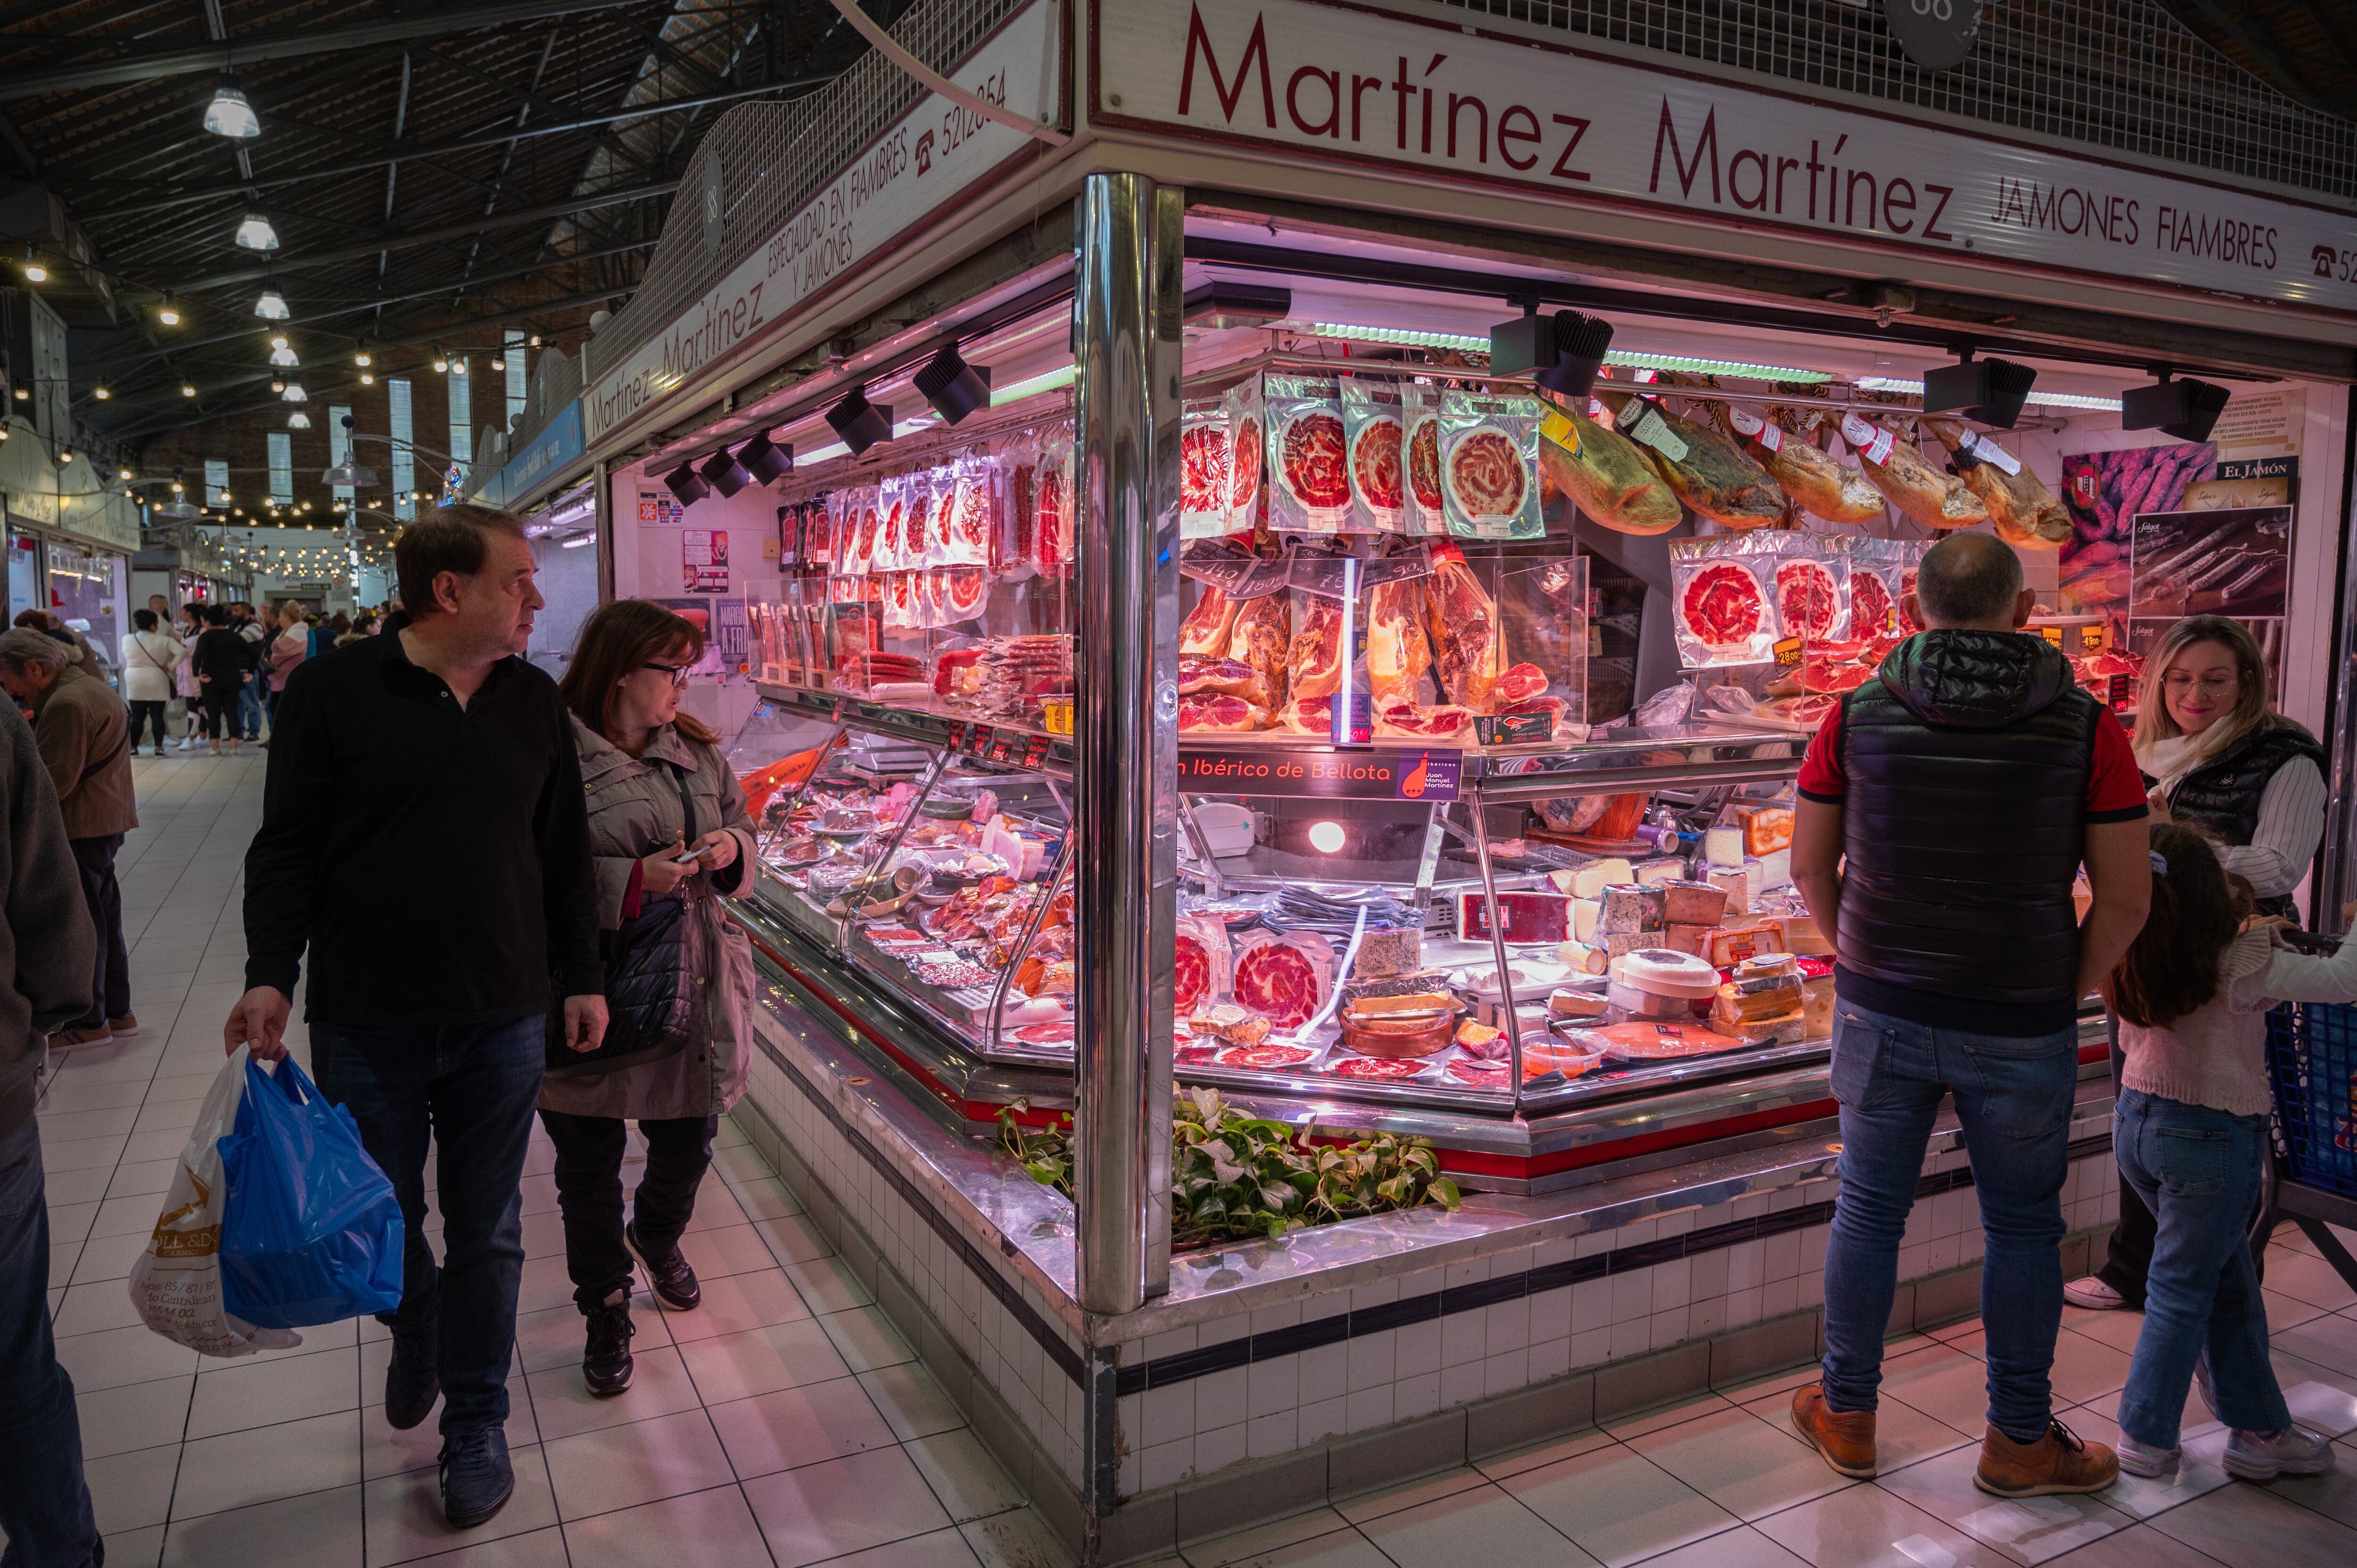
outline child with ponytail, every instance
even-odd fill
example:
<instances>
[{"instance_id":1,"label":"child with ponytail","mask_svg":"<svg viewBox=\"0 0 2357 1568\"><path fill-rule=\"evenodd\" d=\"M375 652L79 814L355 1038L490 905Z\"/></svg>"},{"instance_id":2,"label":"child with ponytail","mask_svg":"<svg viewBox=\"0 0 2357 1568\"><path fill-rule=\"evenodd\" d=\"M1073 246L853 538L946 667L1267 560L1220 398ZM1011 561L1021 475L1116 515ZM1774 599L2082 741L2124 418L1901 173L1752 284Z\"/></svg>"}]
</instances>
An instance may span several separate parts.
<instances>
[{"instance_id":1,"label":"child with ponytail","mask_svg":"<svg viewBox=\"0 0 2357 1568\"><path fill-rule=\"evenodd\" d=\"M2276 944L2269 923L2244 929L2235 893L2207 837L2190 827L2158 823L2151 831L2152 899L2146 925L2103 989L2119 1021L2126 1063L2115 1114L2115 1148L2121 1174L2158 1219L2145 1317L2119 1407L2121 1470L2151 1477L2178 1471L2180 1412L2197 1370L2214 1413L2232 1429L2223 1462L2230 1473L2253 1481L2326 1473L2334 1466L2330 1440L2295 1427L2268 1359L2268 1327L2245 1237L2267 1153L2271 1097L2266 1062L2266 1013L2276 1001L2357 1001L2357 944L2346 940L2331 957L2309 957Z\"/></svg>"}]
</instances>

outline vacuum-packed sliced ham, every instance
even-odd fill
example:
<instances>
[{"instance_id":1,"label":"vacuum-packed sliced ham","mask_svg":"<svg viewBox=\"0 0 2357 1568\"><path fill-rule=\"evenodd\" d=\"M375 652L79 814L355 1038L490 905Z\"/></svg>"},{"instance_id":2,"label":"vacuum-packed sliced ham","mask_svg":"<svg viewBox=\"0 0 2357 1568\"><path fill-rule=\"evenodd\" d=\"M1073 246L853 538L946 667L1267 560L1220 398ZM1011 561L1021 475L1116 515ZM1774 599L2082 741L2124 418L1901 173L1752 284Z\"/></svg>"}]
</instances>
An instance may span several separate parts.
<instances>
[{"instance_id":1,"label":"vacuum-packed sliced ham","mask_svg":"<svg viewBox=\"0 0 2357 1568\"><path fill-rule=\"evenodd\" d=\"M1674 558L1678 629L1683 640L1704 651L1702 657L1688 660L1692 665L1756 662L1765 659L1774 634L1771 604L1753 564L1740 559L1704 557L1679 573Z\"/></svg>"},{"instance_id":2,"label":"vacuum-packed sliced ham","mask_svg":"<svg viewBox=\"0 0 2357 1568\"><path fill-rule=\"evenodd\" d=\"M1264 929L1246 933L1236 940L1232 990L1237 1004L1268 1019L1277 1028L1293 1029L1308 1022L1322 1007L1334 982L1335 954L1326 937L1298 930L1280 936Z\"/></svg>"},{"instance_id":3,"label":"vacuum-packed sliced ham","mask_svg":"<svg viewBox=\"0 0 2357 1568\"><path fill-rule=\"evenodd\" d=\"M1368 677L1373 702L1378 707L1414 703L1432 658L1430 642L1423 624L1424 591L1420 580L1406 577L1377 585L1370 591L1367 636Z\"/></svg>"},{"instance_id":4,"label":"vacuum-packed sliced ham","mask_svg":"<svg viewBox=\"0 0 2357 1568\"><path fill-rule=\"evenodd\" d=\"M1433 705L1401 704L1375 709L1373 729L1376 736L1416 740L1429 745L1463 746L1472 740L1474 714L1469 708L1450 704Z\"/></svg>"},{"instance_id":5,"label":"vacuum-packed sliced ham","mask_svg":"<svg viewBox=\"0 0 2357 1568\"><path fill-rule=\"evenodd\" d=\"M1239 660L1182 655L1178 667L1178 690L1182 696L1209 692L1251 696L1264 688L1264 678L1259 671Z\"/></svg>"},{"instance_id":6,"label":"vacuum-packed sliced ham","mask_svg":"<svg viewBox=\"0 0 2357 1568\"><path fill-rule=\"evenodd\" d=\"M1199 584L1200 595L1195 605L1182 621L1179 632L1179 650L1180 655L1225 655L1230 645L1233 626L1240 606L1219 588L1209 584Z\"/></svg>"},{"instance_id":7,"label":"vacuum-packed sliced ham","mask_svg":"<svg viewBox=\"0 0 2357 1568\"><path fill-rule=\"evenodd\" d=\"M1847 630L1841 581L1846 564L1837 558L1821 559L1814 553L1810 535L1787 534L1788 553L1775 566L1777 617L1783 635L1818 641L1842 637Z\"/></svg>"},{"instance_id":8,"label":"vacuum-packed sliced ham","mask_svg":"<svg viewBox=\"0 0 2357 1568\"><path fill-rule=\"evenodd\" d=\"M1448 703L1477 713L1486 710L1506 665L1503 633L1494 603L1456 545L1443 544L1433 548L1433 571L1423 581L1427 628L1432 645L1437 682Z\"/></svg>"}]
</instances>

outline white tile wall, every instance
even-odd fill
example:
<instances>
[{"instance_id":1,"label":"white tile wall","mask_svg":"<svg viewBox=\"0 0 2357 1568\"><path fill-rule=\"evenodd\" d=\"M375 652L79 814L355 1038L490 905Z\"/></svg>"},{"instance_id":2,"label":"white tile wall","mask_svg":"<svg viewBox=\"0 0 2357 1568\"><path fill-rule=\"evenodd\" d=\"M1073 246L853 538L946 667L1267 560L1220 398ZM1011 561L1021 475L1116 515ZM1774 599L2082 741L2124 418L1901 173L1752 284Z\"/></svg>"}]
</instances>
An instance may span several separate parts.
<instances>
[{"instance_id":1,"label":"white tile wall","mask_svg":"<svg viewBox=\"0 0 2357 1568\"><path fill-rule=\"evenodd\" d=\"M1226 1370L1117 1401L1125 1496L1384 1426L1820 1305L1829 1225L1821 1224ZM756 1061L751 1093L808 1165L1077 1488L1081 1477L1081 1391L942 1241L765 1058ZM1122 1349L1127 1366L1323 1317L1832 1199L1838 1183L1824 1180L1359 1287L1348 1298L1272 1306L1153 1336ZM1968 1187L1918 1203L1901 1241L1901 1282L1975 1262L1985 1250L1975 1198ZM2067 1227L2083 1231L2117 1218L2113 1162L2099 1155L2073 1163L2062 1197ZM1926 1174L1962 1168L1967 1157L1959 1150L1926 1160ZM889 1152L890 1134L871 1127L870 1142ZM1057 1320L1032 1293L1042 1319Z\"/></svg>"}]
</instances>

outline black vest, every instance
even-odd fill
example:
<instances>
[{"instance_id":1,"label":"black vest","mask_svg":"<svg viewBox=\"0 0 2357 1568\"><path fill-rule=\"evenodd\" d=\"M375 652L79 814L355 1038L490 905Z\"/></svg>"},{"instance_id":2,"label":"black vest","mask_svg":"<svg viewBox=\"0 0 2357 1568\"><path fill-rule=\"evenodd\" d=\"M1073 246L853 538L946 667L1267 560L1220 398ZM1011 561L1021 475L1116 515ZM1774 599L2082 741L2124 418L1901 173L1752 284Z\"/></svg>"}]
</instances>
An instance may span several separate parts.
<instances>
[{"instance_id":1,"label":"black vest","mask_svg":"<svg viewBox=\"0 0 2357 1568\"><path fill-rule=\"evenodd\" d=\"M2274 726L2246 736L2221 757L2184 776L2172 792L2168 804L2172 816L2209 831L2229 845L2248 845L2254 839L2264 790L2278 769L2295 757L2306 757L2322 771L2325 759L2320 746L2309 731L2293 721L2279 718ZM2297 907L2288 896L2260 899L2260 913L2298 915Z\"/></svg>"},{"instance_id":2,"label":"black vest","mask_svg":"<svg viewBox=\"0 0 2357 1568\"><path fill-rule=\"evenodd\" d=\"M1842 731L1845 855L1838 940L1843 967L1890 984L2003 1005L2077 1001L2076 920L2072 888L2083 857L2085 800L2101 705L2076 686L2068 662L2043 639L2014 633L1937 629L1908 639L1887 657L1877 676L1845 699Z\"/></svg>"}]
</instances>

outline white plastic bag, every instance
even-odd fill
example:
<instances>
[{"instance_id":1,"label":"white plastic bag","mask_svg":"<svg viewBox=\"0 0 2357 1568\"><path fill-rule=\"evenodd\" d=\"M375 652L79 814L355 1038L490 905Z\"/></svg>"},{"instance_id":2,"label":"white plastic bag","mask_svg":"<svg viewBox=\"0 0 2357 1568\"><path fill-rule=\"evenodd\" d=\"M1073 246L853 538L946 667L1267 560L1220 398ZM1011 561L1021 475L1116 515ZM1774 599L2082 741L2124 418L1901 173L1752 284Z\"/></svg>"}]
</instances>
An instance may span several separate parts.
<instances>
[{"instance_id":1,"label":"white plastic bag","mask_svg":"<svg viewBox=\"0 0 2357 1568\"><path fill-rule=\"evenodd\" d=\"M227 1198L226 1183L217 1141L233 1131L243 1091L247 1050L242 1047L229 1058L207 1094L145 1251L134 1266L128 1283L131 1298L143 1321L155 1332L206 1355L229 1358L299 1345L302 1337L293 1330L259 1328L229 1314L222 1304L218 1252Z\"/></svg>"}]
</instances>

